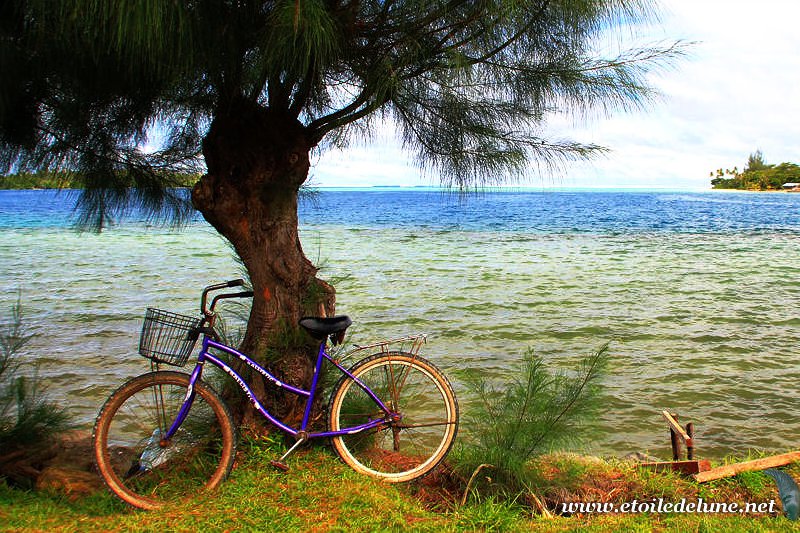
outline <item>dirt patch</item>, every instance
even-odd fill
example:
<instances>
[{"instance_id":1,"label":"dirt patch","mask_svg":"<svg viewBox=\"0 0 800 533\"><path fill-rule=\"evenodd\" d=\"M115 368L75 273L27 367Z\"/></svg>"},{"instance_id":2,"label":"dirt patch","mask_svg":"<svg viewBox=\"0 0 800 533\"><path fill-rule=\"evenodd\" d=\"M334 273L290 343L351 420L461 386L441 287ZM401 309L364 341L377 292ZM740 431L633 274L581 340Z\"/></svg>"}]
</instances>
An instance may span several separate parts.
<instances>
[{"instance_id":1,"label":"dirt patch","mask_svg":"<svg viewBox=\"0 0 800 533\"><path fill-rule=\"evenodd\" d=\"M92 493L102 488L102 482L94 471L93 460L92 437L90 432L85 430L76 430L66 432L45 445L41 446L6 450L0 458L0 473L10 485L25 488L47 489L65 493L72 498Z\"/></svg>"},{"instance_id":2,"label":"dirt patch","mask_svg":"<svg viewBox=\"0 0 800 533\"><path fill-rule=\"evenodd\" d=\"M419 480L412 486L413 494L423 505L426 509L437 512L451 511L459 505L466 483L445 461L442 463L428 475Z\"/></svg>"}]
</instances>

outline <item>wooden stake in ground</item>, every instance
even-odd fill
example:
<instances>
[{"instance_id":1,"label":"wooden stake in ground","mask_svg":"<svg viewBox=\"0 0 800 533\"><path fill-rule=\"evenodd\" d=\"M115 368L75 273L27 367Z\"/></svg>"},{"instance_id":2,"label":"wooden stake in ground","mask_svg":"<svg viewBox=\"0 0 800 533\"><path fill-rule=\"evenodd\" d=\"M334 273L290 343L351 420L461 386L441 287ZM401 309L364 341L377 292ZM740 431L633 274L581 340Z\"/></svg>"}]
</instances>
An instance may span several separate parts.
<instances>
[{"instance_id":1,"label":"wooden stake in ground","mask_svg":"<svg viewBox=\"0 0 800 533\"><path fill-rule=\"evenodd\" d=\"M693 454L694 449L693 436L693 424L688 424L685 430L678 422L676 414L663 410L662 415L667 422L670 428L671 443L673 454L673 461L680 461L681 447L681 441L687 446L687 459L690 460L694 459Z\"/></svg>"}]
</instances>

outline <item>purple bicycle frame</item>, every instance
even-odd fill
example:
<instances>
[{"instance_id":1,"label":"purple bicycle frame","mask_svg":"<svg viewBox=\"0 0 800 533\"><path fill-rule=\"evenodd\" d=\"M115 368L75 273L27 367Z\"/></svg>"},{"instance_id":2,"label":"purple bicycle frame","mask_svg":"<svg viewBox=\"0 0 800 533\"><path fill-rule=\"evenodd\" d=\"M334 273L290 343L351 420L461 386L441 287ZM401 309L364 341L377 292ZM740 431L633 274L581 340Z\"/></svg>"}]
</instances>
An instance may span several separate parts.
<instances>
[{"instance_id":1,"label":"purple bicycle frame","mask_svg":"<svg viewBox=\"0 0 800 533\"><path fill-rule=\"evenodd\" d=\"M245 393L257 411L279 429L293 436L304 433L306 438L324 438L357 433L380 425L386 422L393 414L371 389L329 356L325 350L326 341L321 342L318 353L310 389L306 390L295 387L280 381L257 363L242 353L205 335L203 339L202 348L198 355L197 363L191 374L187 393L180 411L167 432L165 438L170 439L182 424L191 408L195 395L195 384L201 377L204 364L207 361L221 369L233 379ZM351 379L368 395L385 414L384 418L373 420L367 423L334 431L328 431L308 434L306 431L317 387L321 366L326 359ZM276 418L262 406L249 386L239 374L225 362L209 352L210 347L219 350L239 359L264 377L274 386L307 398L304 414L300 429L292 428Z\"/></svg>"}]
</instances>

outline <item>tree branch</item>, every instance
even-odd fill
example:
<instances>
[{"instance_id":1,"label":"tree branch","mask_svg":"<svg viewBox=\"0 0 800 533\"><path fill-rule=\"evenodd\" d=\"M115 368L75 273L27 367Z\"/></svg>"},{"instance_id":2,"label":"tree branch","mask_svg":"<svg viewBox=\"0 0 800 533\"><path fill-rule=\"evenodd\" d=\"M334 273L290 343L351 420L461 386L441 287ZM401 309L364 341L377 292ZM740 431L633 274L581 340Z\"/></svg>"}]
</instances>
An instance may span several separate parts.
<instances>
[{"instance_id":1,"label":"tree branch","mask_svg":"<svg viewBox=\"0 0 800 533\"><path fill-rule=\"evenodd\" d=\"M313 89L316 76L316 67L314 58L312 58L310 62L308 70L305 77L300 81L299 85L294 94L292 102L289 106L289 113L296 118L300 115L303 109L307 104Z\"/></svg>"}]
</instances>

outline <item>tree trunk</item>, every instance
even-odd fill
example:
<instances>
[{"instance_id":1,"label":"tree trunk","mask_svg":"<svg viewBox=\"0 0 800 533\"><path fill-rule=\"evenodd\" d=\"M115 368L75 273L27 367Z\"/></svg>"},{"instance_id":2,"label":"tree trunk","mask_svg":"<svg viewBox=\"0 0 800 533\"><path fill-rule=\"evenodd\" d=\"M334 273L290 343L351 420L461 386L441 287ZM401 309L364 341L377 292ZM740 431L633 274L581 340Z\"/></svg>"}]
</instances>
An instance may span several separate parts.
<instances>
[{"instance_id":1,"label":"tree trunk","mask_svg":"<svg viewBox=\"0 0 800 533\"><path fill-rule=\"evenodd\" d=\"M288 383L307 388L311 382L316 344L311 338L298 330L297 321L306 314L333 313L334 289L315 277L317 269L304 255L298 235L298 190L308 176L310 144L304 127L297 120L249 102L238 102L216 115L202 146L208 172L192 190L192 203L213 227L230 241L248 272L254 293L252 307L241 349ZM268 405L270 410L295 423L302 415L303 401L300 397L275 395L270 387L268 392L257 374L251 377L256 394ZM253 421L252 410L245 407L246 399L239 394L239 410L247 424Z\"/></svg>"}]
</instances>

